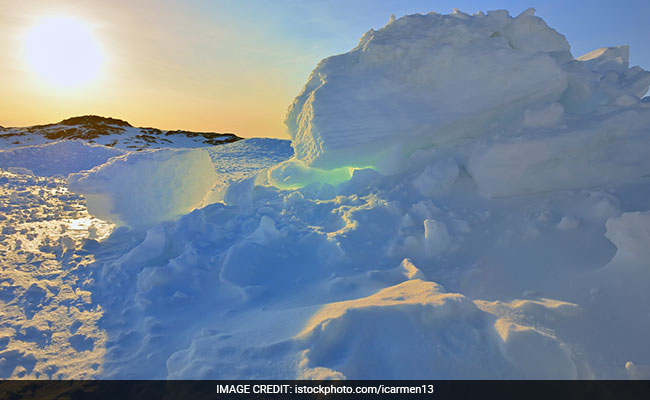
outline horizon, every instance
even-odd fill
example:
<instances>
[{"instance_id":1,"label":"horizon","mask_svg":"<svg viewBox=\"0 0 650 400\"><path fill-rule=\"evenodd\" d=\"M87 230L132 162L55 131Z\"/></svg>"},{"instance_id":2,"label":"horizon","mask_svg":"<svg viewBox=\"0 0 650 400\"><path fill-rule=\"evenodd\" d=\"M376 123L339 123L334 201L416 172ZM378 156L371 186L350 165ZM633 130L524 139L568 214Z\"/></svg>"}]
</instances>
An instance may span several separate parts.
<instances>
[{"instance_id":1,"label":"horizon","mask_svg":"<svg viewBox=\"0 0 650 400\"><path fill-rule=\"evenodd\" d=\"M125 1L88 3L78 0L5 3L0 16L1 44L5 50L1 55L0 83L4 89L0 107L0 127L19 127L46 124L81 115L97 115L125 120L136 126L151 126L159 129L233 133L241 137L271 137L288 139L283 122L287 109L320 59L348 51L355 47L364 31L382 28L390 17L433 11L446 14L456 8L467 13L507 8L513 17L532 6L550 27L565 35L575 58L598 48L626 44L630 46L630 66L650 67L650 45L643 40L642 24L650 14L650 4L638 1L616 4L612 1L592 2L589 7L552 1L536 5L510 1L446 1L430 2L421 0L405 3L391 0L347 2L340 1L326 2L262 1L244 4L198 0L183 3L147 0L133 4ZM32 36L48 23L56 34L63 27L75 28L64 37L94 56L81 58L86 64L62 64L58 82L48 81L51 66L45 56L47 47L65 48L57 41L29 46ZM82 41L87 30L89 40Z\"/></svg>"},{"instance_id":2,"label":"horizon","mask_svg":"<svg viewBox=\"0 0 650 400\"><path fill-rule=\"evenodd\" d=\"M100 119L102 124L114 125L122 123L128 124L128 127L143 129L160 129L155 126L136 126L125 120L111 116L98 115L94 114L87 114L83 115L77 115L68 117L61 120L48 123L22 126L6 126L0 125L0 128L9 129L18 129L42 127L48 127L52 125L77 125L87 123L87 121L73 121L76 123L70 123L74 120L87 119ZM204 133L234 134L231 132L209 132L204 131L201 133ZM161 129L163 131L175 131L173 130ZM177 131L186 131L188 130L178 129ZM191 131L194 133L199 133L199 131Z\"/></svg>"}]
</instances>

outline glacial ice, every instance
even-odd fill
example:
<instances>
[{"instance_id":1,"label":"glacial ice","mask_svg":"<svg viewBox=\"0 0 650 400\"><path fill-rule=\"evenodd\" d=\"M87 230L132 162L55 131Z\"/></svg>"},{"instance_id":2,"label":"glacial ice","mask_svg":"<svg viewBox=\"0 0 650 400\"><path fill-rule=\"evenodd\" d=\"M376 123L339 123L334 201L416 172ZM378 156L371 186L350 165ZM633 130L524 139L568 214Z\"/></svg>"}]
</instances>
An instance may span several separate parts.
<instances>
[{"instance_id":1,"label":"glacial ice","mask_svg":"<svg viewBox=\"0 0 650 400\"><path fill-rule=\"evenodd\" d=\"M301 92L290 107L286 121L298 159L313 167L329 169L347 166L382 168L382 158L390 157L404 158L418 149L453 143L461 143L469 138L482 137L520 119L528 107L560 100L569 83L569 76L562 64L572 59L566 39L550 28L538 17L525 13L514 19L501 11L471 16L459 12L451 15L428 14L407 16L391 22L378 31L371 30L362 37L357 47L348 53L327 58L319 63Z\"/></svg>"},{"instance_id":2,"label":"glacial ice","mask_svg":"<svg viewBox=\"0 0 650 400\"><path fill-rule=\"evenodd\" d=\"M612 156L610 147L638 148L648 123L649 110L639 102L650 84L650 73L638 67L628 68L628 46L600 49L574 60L565 39L529 10L514 18L503 12L480 13L472 16L458 12L450 15L429 14L407 16L390 22L380 30L367 32L353 51L325 59L315 69L301 92L290 107L286 121L297 159L309 167L328 170L346 167L372 167L383 173L392 174L408 169L413 155L422 149L466 155L471 142L488 142L468 164L486 195L503 195L549 190L583 181L585 186L596 185L612 180L633 178L647 174L647 163L632 172L627 166L642 161L639 151L632 154L633 162ZM585 171L598 155L608 159L612 171L602 178ZM493 188L493 181L485 182L486 176L499 180L503 170L509 170L516 182L506 183L511 189ZM536 176L537 165L555 164L558 157L560 165L543 176ZM579 154L585 141L596 154ZM556 137L555 141L545 142L548 135ZM536 186L545 181L538 190L524 186ZM599 146L606 141L612 146ZM534 140L543 137L542 144ZM517 164L519 158L526 164Z\"/></svg>"},{"instance_id":3,"label":"glacial ice","mask_svg":"<svg viewBox=\"0 0 650 400\"><path fill-rule=\"evenodd\" d=\"M135 152L111 159L106 163L87 171L69 175L67 182L72 191L86 196L89 212L99 218L121 225L126 225L135 229L145 229L164 221L172 220L200 206L217 179L210 156L203 149L161 149L159 150Z\"/></svg>"}]
</instances>

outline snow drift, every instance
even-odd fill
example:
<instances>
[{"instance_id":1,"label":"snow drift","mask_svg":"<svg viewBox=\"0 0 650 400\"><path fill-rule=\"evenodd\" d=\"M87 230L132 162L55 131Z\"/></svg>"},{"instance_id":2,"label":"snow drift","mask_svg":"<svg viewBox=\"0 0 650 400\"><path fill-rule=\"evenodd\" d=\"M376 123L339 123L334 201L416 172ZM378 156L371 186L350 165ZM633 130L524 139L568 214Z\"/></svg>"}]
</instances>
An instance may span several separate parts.
<instances>
[{"instance_id":1,"label":"snow drift","mask_svg":"<svg viewBox=\"0 0 650 400\"><path fill-rule=\"evenodd\" d=\"M569 348L554 337L535 328L516 324L506 319L499 319L480 308L483 302L473 302L459 293L447 293L436 283L414 279L382 290L369 297L325 305L312 317L298 337L307 344L308 350L304 351L301 363L303 378L325 379L329 378L370 379L427 379L434 376L440 379L453 379L459 376L477 379L494 379L504 376L523 378L589 378L576 364ZM341 358L340 353L354 349L355 357Z\"/></svg>"},{"instance_id":2,"label":"snow drift","mask_svg":"<svg viewBox=\"0 0 650 400\"><path fill-rule=\"evenodd\" d=\"M464 147L473 140L515 141L509 136L532 137L514 145L497 143L491 153L471 164L486 195L512 194L514 188L490 190L482 175L497 176L501 170L482 173L485 168L495 167L517 171L516 181L525 181L530 171L536 183L567 185L562 180L584 180L595 184L629 175L625 169L628 163L609 154L579 155L585 139L591 148L607 140L616 143L628 135L638 142L640 130L647 126L648 110L638 106L650 83L650 74L638 67L628 68L628 47L601 49L574 60L565 37L549 27L529 9L514 19L505 11L492 11L471 16L458 11L450 15L412 15L391 21L380 30L367 32L354 50L321 61L289 109L286 122L298 160L310 167L329 170L344 167L372 167L384 173L402 172L410 164L404 161L420 149ZM509 163L514 154L536 154L529 164L551 164L560 156L560 165L548 175L536 176L535 166ZM597 161L584 156L607 158L614 170L601 180L584 171L585 165ZM559 139L539 147L533 138L554 129L568 140ZM628 107L641 118L631 118L605 112L602 106ZM564 171L574 167L570 160L577 158L577 171ZM583 122L595 120L589 127L581 126ZM642 161L636 152L632 163ZM593 128L598 130L597 134L584 133Z\"/></svg>"},{"instance_id":3,"label":"snow drift","mask_svg":"<svg viewBox=\"0 0 650 400\"><path fill-rule=\"evenodd\" d=\"M121 225L126 225L136 229L144 229L161 222L174 219L199 207L217 179L209 154L202 149L186 149L182 150L163 149L159 150L136 152L117 157L89 171L69 175L67 182L71 190L86 196L89 212L99 218Z\"/></svg>"},{"instance_id":4,"label":"snow drift","mask_svg":"<svg viewBox=\"0 0 650 400\"><path fill-rule=\"evenodd\" d=\"M0 150L0 168L25 168L40 176L67 175L71 173L90 169L105 162L112 157L124 154L124 151L104 146L90 144L80 140L63 140L41 145L20 147L15 149L5 150Z\"/></svg>"}]
</instances>

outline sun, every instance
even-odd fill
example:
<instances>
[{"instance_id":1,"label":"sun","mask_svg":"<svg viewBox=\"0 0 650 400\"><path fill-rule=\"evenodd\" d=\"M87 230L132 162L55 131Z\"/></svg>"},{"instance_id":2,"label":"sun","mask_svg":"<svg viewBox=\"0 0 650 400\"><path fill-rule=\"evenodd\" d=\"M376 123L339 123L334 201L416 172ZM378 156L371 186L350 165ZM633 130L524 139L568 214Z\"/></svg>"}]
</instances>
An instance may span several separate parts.
<instances>
[{"instance_id":1,"label":"sun","mask_svg":"<svg viewBox=\"0 0 650 400\"><path fill-rule=\"evenodd\" d=\"M52 16L41 20L26 33L24 49L26 60L36 74L55 87L62 89L69 89L82 86L98 79L104 58L99 44L86 24L80 20L66 16Z\"/></svg>"}]
</instances>

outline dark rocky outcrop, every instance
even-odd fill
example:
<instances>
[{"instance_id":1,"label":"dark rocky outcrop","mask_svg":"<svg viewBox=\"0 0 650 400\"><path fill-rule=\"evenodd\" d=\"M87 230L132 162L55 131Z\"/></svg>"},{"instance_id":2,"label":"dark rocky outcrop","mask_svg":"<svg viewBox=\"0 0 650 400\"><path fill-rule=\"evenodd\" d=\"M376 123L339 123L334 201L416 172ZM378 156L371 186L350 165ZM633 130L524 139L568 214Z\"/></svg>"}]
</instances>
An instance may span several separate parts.
<instances>
[{"instance_id":1,"label":"dark rocky outcrop","mask_svg":"<svg viewBox=\"0 0 650 400\"><path fill-rule=\"evenodd\" d=\"M195 142L205 146L225 144L240 140L241 138L232 133L196 132L181 130L167 131L151 127L135 128L129 122L115 118L92 115L85 115L65 119L57 123L38 125L22 128L0 128L0 140L31 135L41 135L49 140L74 139L86 140L92 143L98 142L111 147L118 146L130 149L141 149L155 147L166 147L174 143L174 138L183 136L191 139ZM101 136L119 135L119 138L107 140L98 140ZM21 139L11 144L29 144Z\"/></svg>"}]
</instances>

